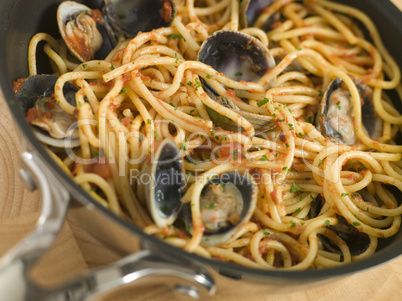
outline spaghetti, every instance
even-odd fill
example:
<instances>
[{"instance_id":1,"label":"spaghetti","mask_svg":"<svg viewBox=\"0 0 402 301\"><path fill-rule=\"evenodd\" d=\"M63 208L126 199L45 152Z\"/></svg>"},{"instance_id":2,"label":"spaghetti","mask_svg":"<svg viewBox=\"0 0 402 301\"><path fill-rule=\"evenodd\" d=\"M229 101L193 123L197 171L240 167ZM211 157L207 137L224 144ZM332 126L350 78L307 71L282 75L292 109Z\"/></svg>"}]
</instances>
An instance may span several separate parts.
<instances>
[{"instance_id":1,"label":"spaghetti","mask_svg":"<svg viewBox=\"0 0 402 301\"><path fill-rule=\"evenodd\" d=\"M296 270L336 266L367 257L375 252L378 239L393 236L400 228L402 207L391 192L393 188L402 191L401 147L395 140L402 124L402 116L394 107L385 90L395 90L402 99L400 68L387 51L373 22L359 10L330 1L318 0L299 1L277 0L261 12L253 26L241 28L239 1L235 0L176 1L177 13L171 26L140 33L132 39L120 40L117 46L105 59L78 63L69 55L65 44L42 32L34 36L29 45L29 71L31 76L36 74L36 49L40 41L46 41L45 50L58 77L53 96L64 111L76 117L79 125L80 148L74 151L79 161L49 150L63 168L93 197L116 214L131 220L149 234L155 235L175 246L203 256L256 268ZM181 201L192 205L193 233L174 225L162 228L155 225L146 209L138 199L130 170L140 170L144 159L159 142L170 137L181 149L187 181L187 189ZM258 185L258 201L252 217L233 238L214 246L205 246L200 243L205 229L201 216L200 199L204 187L213 176L233 171L251 174ZM257 82L235 81L209 66L196 60L203 41L220 29L244 32L260 40L277 60L277 64ZM352 128L359 142L351 146L333 142L313 124L324 93L334 78L340 78L352 101ZM363 127L360 97L355 78L373 90L372 99L375 110L382 120L381 136L373 140ZM223 97L232 101L243 111L272 117L276 127L263 134L258 133L250 123L237 112L220 105L204 91L206 82ZM206 106L212 107L219 113L246 130L233 132L217 128L206 110ZM69 81L79 87L75 107L66 101L62 88ZM348 237L365 241L359 252L354 253ZM363 24L372 38L369 42L356 24L356 19ZM269 19L280 16L267 30L261 29ZM88 167L84 160L95 162Z\"/></svg>"}]
</instances>

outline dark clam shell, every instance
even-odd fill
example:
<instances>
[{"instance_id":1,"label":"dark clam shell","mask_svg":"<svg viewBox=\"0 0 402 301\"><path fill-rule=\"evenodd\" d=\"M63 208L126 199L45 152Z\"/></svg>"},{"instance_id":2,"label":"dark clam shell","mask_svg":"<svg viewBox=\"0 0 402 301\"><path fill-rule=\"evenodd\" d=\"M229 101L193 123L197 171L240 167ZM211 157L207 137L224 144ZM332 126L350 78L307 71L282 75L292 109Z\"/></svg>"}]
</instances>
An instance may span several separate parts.
<instances>
[{"instance_id":1,"label":"dark clam shell","mask_svg":"<svg viewBox=\"0 0 402 301\"><path fill-rule=\"evenodd\" d=\"M22 88L16 93L16 97L19 104L23 111L25 115L30 108L34 107L35 103L39 98L44 97L50 97L54 92L54 88L57 81L58 77L51 75L43 74L45 75L35 75L28 78L24 81ZM72 84L67 82L64 86L63 90L65 98L71 105L76 106L75 94L79 88Z\"/></svg>"},{"instance_id":2,"label":"dark clam shell","mask_svg":"<svg viewBox=\"0 0 402 301\"><path fill-rule=\"evenodd\" d=\"M203 44L199 52L198 61L202 62L210 66L216 70L223 73L227 77L234 80L239 81L257 82L266 72L274 67L275 63L269 53L268 49L257 39L249 35L235 31L225 30L220 30L211 35Z\"/></svg>"},{"instance_id":3,"label":"dark clam shell","mask_svg":"<svg viewBox=\"0 0 402 301\"><path fill-rule=\"evenodd\" d=\"M219 185L234 184L240 193L242 198L242 207L240 215L240 220L236 225L228 224L224 227L220 227L216 230L205 229L201 243L206 246L218 245L226 242L233 238L239 229L250 220L255 208L257 200L257 185L250 174L240 174L237 172L229 172L220 175L219 177L215 177L205 185L201 194L203 196L210 185ZM186 204L182 210L181 217L188 231L191 232L193 227L192 223L191 206L190 204ZM213 209L211 210L219 209L218 204L216 208L213 203L213 207L209 205L205 208L200 208L201 212L205 209ZM219 200L215 201L219 203Z\"/></svg>"},{"instance_id":4,"label":"dark clam shell","mask_svg":"<svg viewBox=\"0 0 402 301\"><path fill-rule=\"evenodd\" d=\"M336 225L327 227L331 230L343 240L348 246L352 256L356 256L361 254L366 251L370 243L370 239L367 234L360 232L353 226L348 223L345 218L337 214L338 224ZM329 239L323 235L319 234L318 236L326 250L339 254L341 254L341 252L337 246L331 243Z\"/></svg>"},{"instance_id":5,"label":"dark clam shell","mask_svg":"<svg viewBox=\"0 0 402 301\"><path fill-rule=\"evenodd\" d=\"M121 34L127 37L134 37L137 33L151 31L158 28L170 26L175 16L176 12L174 2L170 0L105 0L104 10L104 14L108 22L112 27L115 32L119 35Z\"/></svg>"},{"instance_id":6,"label":"dark clam shell","mask_svg":"<svg viewBox=\"0 0 402 301\"><path fill-rule=\"evenodd\" d=\"M249 35L239 32L228 30L220 30L211 35L203 44L199 52L198 61L208 65L220 72L230 79L238 81L258 82L260 78L275 66L275 62L268 49L257 39ZM262 132L268 131L274 127L272 119L267 116L259 115L241 111L233 104L223 97L218 94L205 80L201 78L204 89L212 99L216 100L225 106L237 112L253 124L255 130ZM215 126L230 131L243 131L243 129L227 117L223 116L207 106L207 111Z\"/></svg>"},{"instance_id":7,"label":"dark clam shell","mask_svg":"<svg viewBox=\"0 0 402 301\"><path fill-rule=\"evenodd\" d=\"M256 21L263 11L268 8L271 4L275 2L275 0L242 0L240 6L240 25L242 28L251 27L255 26ZM265 23L258 27L265 31L270 31L272 25L280 20L280 13L275 13L267 19Z\"/></svg>"},{"instance_id":8,"label":"dark clam shell","mask_svg":"<svg viewBox=\"0 0 402 301\"><path fill-rule=\"evenodd\" d=\"M54 92L54 88L58 77L51 75L36 75L30 77L25 80L21 89L16 94L16 99L25 115L28 111L28 110L36 106L36 102L51 97ZM67 145L73 147L79 146L80 142L78 138L72 138L78 135L71 133L67 133L64 139L57 139L52 137L45 131L34 126L34 133L43 143L60 148L65 148L65 139L69 141ZM72 84L67 82L63 88L63 92L66 99L72 106L76 106L75 94L79 88ZM58 114L58 118L67 117L64 119L74 121L69 114L63 112Z\"/></svg>"},{"instance_id":9,"label":"dark clam shell","mask_svg":"<svg viewBox=\"0 0 402 301\"><path fill-rule=\"evenodd\" d=\"M329 114L330 106L338 105L339 115L335 118L351 117L351 123L354 117L351 115L353 111L353 103L349 91L347 91L345 86L340 78L335 78L330 84L323 97L318 110L316 121L316 127L323 135L330 138L332 142L349 145L353 145L357 143L357 137L353 140L354 134L353 123L348 125L352 128L344 135L346 126L342 128L342 123L336 128L331 124L331 120ZM361 106L362 122L367 133L373 140L381 137L382 121L376 112L374 107L373 100L372 89L366 85L364 85L359 79L352 77L353 80L359 92L361 101ZM347 112L343 112L343 107L340 105L339 98L335 99L332 97L336 92L341 92L344 97L349 98L350 108ZM346 137L346 135L352 135L352 139Z\"/></svg>"},{"instance_id":10,"label":"dark clam shell","mask_svg":"<svg viewBox=\"0 0 402 301\"><path fill-rule=\"evenodd\" d=\"M76 58L82 62L88 61L94 59L103 59L110 53L117 43L115 36L107 22L103 18L99 10L93 10L82 4L72 1L64 1L59 6L57 12L57 19L60 33L69 50ZM96 27L94 28L88 24L88 20L96 24ZM71 35L70 32L78 31L76 35ZM88 19L83 20L83 16Z\"/></svg>"},{"instance_id":11,"label":"dark clam shell","mask_svg":"<svg viewBox=\"0 0 402 301\"><path fill-rule=\"evenodd\" d=\"M137 193L140 199L146 202L153 219L156 224L161 227L171 225L176 219L182 207L181 198L185 183L183 162L180 151L175 142L171 139L164 139L156 149L154 154L149 157L150 162L143 165L143 169L138 180Z\"/></svg>"}]
</instances>

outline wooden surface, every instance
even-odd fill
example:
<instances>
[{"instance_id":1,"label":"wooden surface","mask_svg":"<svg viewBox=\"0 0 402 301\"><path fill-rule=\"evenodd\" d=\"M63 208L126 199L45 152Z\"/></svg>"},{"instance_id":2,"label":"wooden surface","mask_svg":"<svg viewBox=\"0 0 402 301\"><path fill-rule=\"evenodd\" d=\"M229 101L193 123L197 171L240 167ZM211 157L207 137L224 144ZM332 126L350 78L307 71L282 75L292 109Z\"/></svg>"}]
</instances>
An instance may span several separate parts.
<instances>
[{"instance_id":1,"label":"wooden surface","mask_svg":"<svg viewBox=\"0 0 402 301\"><path fill-rule=\"evenodd\" d=\"M0 96L0 257L30 231L35 223L40 209L40 202L37 192L32 193L27 190L18 175L19 163L19 155L22 150L6 105ZM292 301L345 300L366 301L383 300L392 301L401 300L402 290L402 256L392 261L367 271L355 274L347 278L329 285L297 293L282 295L253 296L252 292L246 297L229 298L218 296L214 300L223 301L234 300L250 301L287 300ZM69 278L92 267L103 265L116 260L118 256L106 248L92 237L79 225L66 222L54 246L36 266L31 273L32 278L42 285L54 284ZM112 300L176 300L165 288L156 288L145 292L141 296L131 291L127 291ZM401 10L402 8L402 0L393 0Z\"/></svg>"}]
</instances>

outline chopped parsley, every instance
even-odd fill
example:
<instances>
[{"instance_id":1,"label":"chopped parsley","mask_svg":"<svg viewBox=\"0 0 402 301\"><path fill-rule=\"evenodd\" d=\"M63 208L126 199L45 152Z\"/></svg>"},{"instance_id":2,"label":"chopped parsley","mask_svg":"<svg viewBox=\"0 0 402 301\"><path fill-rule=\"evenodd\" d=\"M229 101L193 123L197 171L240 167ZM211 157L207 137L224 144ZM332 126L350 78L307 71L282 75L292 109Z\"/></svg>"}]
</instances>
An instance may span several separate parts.
<instances>
[{"instance_id":1,"label":"chopped parsley","mask_svg":"<svg viewBox=\"0 0 402 301\"><path fill-rule=\"evenodd\" d=\"M341 110L340 102L339 100L336 104L339 110Z\"/></svg>"},{"instance_id":2,"label":"chopped parsley","mask_svg":"<svg viewBox=\"0 0 402 301\"><path fill-rule=\"evenodd\" d=\"M203 86L202 85L199 81L198 78L195 78L195 91L199 90L197 89Z\"/></svg>"},{"instance_id":3,"label":"chopped parsley","mask_svg":"<svg viewBox=\"0 0 402 301\"><path fill-rule=\"evenodd\" d=\"M218 207L216 203L213 201L212 200L209 204L204 206L205 209L216 209Z\"/></svg>"},{"instance_id":4,"label":"chopped parsley","mask_svg":"<svg viewBox=\"0 0 402 301\"><path fill-rule=\"evenodd\" d=\"M313 120L313 117L312 116L308 116L306 119L306 122L312 124L313 122L312 118Z\"/></svg>"},{"instance_id":5,"label":"chopped parsley","mask_svg":"<svg viewBox=\"0 0 402 301\"><path fill-rule=\"evenodd\" d=\"M111 65L110 68L112 71L115 69L114 65Z\"/></svg>"},{"instance_id":6,"label":"chopped parsley","mask_svg":"<svg viewBox=\"0 0 402 301\"><path fill-rule=\"evenodd\" d=\"M347 193L342 193L341 196L342 197L350 195Z\"/></svg>"},{"instance_id":7,"label":"chopped parsley","mask_svg":"<svg viewBox=\"0 0 402 301\"><path fill-rule=\"evenodd\" d=\"M179 38L184 40L185 43L186 41L186 39L180 34L172 34L167 36L169 40L170 39L175 39Z\"/></svg>"},{"instance_id":8,"label":"chopped parsley","mask_svg":"<svg viewBox=\"0 0 402 301\"><path fill-rule=\"evenodd\" d=\"M355 226L359 226L362 225L358 222L353 222L352 224Z\"/></svg>"},{"instance_id":9,"label":"chopped parsley","mask_svg":"<svg viewBox=\"0 0 402 301\"><path fill-rule=\"evenodd\" d=\"M187 151L185 150L187 150L186 143L187 142L182 142L180 145L180 149L183 150Z\"/></svg>"},{"instance_id":10,"label":"chopped parsley","mask_svg":"<svg viewBox=\"0 0 402 301\"><path fill-rule=\"evenodd\" d=\"M325 221L326 227L329 227L330 225L330 221L328 220Z\"/></svg>"},{"instance_id":11,"label":"chopped parsley","mask_svg":"<svg viewBox=\"0 0 402 301\"><path fill-rule=\"evenodd\" d=\"M82 67L85 69L87 66L87 64L82 64Z\"/></svg>"},{"instance_id":12,"label":"chopped parsley","mask_svg":"<svg viewBox=\"0 0 402 301\"><path fill-rule=\"evenodd\" d=\"M261 101L257 103L257 106L260 107L264 105L269 102L269 99L265 97L263 97L265 98Z\"/></svg>"},{"instance_id":13,"label":"chopped parsley","mask_svg":"<svg viewBox=\"0 0 402 301\"><path fill-rule=\"evenodd\" d=\"M268 161L268 159L265 154L264 156L263 154L262 158L259 159L259 161Z\"/></svg>"},{"instance_id":14,"label":"chopped parsley","mask_svg":"<svg viewBox=\"0 0 402 301\"><path fill-rule=\"evenodd\" d=\"M295 192L299 192L305 189L303 189L303 188L298 185L294 183L293 183L290 190L291 193Z\"/></svg>"},{"instance_id":15,"label":"chopped parsley","mask_svg":"<svg viewBox=\"0 0 402 301\"><path fill-rule=\"evenodd\" d=\"M240 72L236 72L235 75L236 76L242 76L243 74L243 73L239 71Z\"/></svg>"},{"instance_id":16,"label":"chopped parsley","mask_svg":"<svg viewBox=\"0 0 402 301\"><path fill-rule=\"evenodd\" d=\"M263 234L267 236L271 234L267 231L268 230L263 229L262 230Z\"/></svg>"},{"instance_id":17,"label":"chopped parsley","mask_svg":"<svg viewBox=\"0 0 402 301\"><path fill-rule=\"evenodd\" d=\"M127 93L127 89L126 88L122 88L119 93L120 94L126 94Z\"/></svg>"},{"instance_id":18,"label":"chopped parsley","mask_svg":"<svg viewBox=\"0 0 402 301\"><path fill-rule=\"evenodd\" d=\"M290 228L292 228L296 226L296 223L292 220L290 221L291 225Z\"/></svg>"}]
</instances>

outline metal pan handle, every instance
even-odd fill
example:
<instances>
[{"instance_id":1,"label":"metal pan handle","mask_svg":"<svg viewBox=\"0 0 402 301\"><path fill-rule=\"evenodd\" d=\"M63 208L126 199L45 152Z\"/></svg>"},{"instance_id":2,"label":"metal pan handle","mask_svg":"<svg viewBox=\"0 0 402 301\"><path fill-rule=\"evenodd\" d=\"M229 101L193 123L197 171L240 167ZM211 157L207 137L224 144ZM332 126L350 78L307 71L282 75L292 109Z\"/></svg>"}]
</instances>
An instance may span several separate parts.
<instances>
[{"instance_id":1,"label":"metal pan handle","mask_svg":"<svg viewBox=\"0 0 402 301\"><path fill-rule=\"evenodd\" d=\"M50 248L62 226L69 206L70 195L56 177L47 175L52 174L40 157L33 153L25 152L21 155L23 169L19 172L32 189L39 189L42 199L42 207L40 215L34 230L0 259L0 284L1 300L12 300L16 301L31 300L43 300L68 301L90 300L109 293L129 284L136 283L141 284L141 280L145 279L149 282L168 285L176 292L191 299L207 300L215 293L215 284L213 279L203 267L193 262L177 261L171 258L163 258L149 250L144 250L126 257L111 265L89 271L84 275L61 286L50 290L39 287L29 280L27 273L33 264Z\"/></svg>"}]
</instances>

